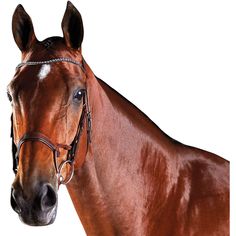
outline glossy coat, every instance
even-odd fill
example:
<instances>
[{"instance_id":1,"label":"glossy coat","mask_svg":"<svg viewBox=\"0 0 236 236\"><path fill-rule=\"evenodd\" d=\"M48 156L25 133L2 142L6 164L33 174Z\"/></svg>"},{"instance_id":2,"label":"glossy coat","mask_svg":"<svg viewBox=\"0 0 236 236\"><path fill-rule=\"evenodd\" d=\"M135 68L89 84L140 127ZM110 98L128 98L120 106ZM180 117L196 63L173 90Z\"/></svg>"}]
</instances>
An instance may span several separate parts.
<instances>
[{"instance_id":1,"label":"glossy coat","mask_svg":"<svg viewBox=\"0 0 236 236\"><path fill-rule=\"evenodd\" d=\"M67 187L76 210L87 234L91 236L100 235L105 236L118 235L125 236L225 236L229 235L229 162L215 154L182 144L168 136L162 131L141 111L101 80L95 77L89 66L85 62L85 74L78 66L66 63L59 63L51 65L51 70L46 79L40 82L36 75L40 68L34 67L24 67L18 71L8 87L13 99L13 113L15 144L26 131L39 130L50 137L55 142L70 144L72 142L82 109L80 105L74 104L71 97L77 87L87 89L92 118L92 142L87 149L87 134L83 131L76 157L74 177ZM23 60L40 61L58 57L68 57L78 61L82 61L81 46L83 31L81 16L70 2L67 8L62 25L64 38L55 37L39 42L31 31L26 47L14 37L21 51ZM33 198L33 191L38 181L47 181L56 189L56 178L50 151L39 143L26 143L21 151L19 171L13 184L14 188L20 188L29 199ZM78 19L76 25L79 29L78 38L65 26L73 17ZM16 10L15 17L22 14L23 8ZM67 155L64 151L62 159Z\"/></svg>"}]
</instances>

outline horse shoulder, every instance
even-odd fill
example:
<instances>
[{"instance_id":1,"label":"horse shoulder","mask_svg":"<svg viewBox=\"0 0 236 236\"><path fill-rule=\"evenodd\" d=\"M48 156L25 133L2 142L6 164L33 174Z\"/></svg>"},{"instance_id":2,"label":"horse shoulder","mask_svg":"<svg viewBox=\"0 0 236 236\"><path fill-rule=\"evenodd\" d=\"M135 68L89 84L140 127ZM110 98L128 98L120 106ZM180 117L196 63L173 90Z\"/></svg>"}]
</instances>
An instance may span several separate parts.
<instances>
[{"instance_id":1,"label":"horse shoulder","mask_svg":"<svg viewBox=\"0 0 236 236\"><path fill-rule=\"evenodd\" d=\"M185 185L187 185L187 190L188 196L185 203L182 202L182 219L185 223L185 229L188 233L188 235L228 235L229 209L229 162L226 160L212 153L188 146L182 154L183 162L183 172L186 179L187 177L187 184L185 180ZM184 192L186 192L186 188Z\"/></svg>"}]
</instances>

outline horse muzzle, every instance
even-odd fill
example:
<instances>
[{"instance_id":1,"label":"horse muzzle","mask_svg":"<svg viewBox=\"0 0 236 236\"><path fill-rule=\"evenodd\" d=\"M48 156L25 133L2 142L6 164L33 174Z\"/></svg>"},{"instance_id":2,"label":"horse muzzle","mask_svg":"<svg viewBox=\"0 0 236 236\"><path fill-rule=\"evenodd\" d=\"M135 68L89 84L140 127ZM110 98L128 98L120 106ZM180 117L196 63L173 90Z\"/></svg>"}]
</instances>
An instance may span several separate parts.
<instances>
[{"instance_id":1,"label":"horse muzzle","mask_svg":"<svg viewBox=\"0 0 236 236\"><path fill-rule=\"evenodd\" d=\"M16 188L12 187L11 194L11 205L13 210L17 212L22 222L28 225L35 226L41 226L48 225L53 223L56 217L57 209L57 201L58 203L57 191L48 183L44 183L37 186L34 191L32 191L30 196L26 195L21 188Z\"/></svg>"}]
</instances>

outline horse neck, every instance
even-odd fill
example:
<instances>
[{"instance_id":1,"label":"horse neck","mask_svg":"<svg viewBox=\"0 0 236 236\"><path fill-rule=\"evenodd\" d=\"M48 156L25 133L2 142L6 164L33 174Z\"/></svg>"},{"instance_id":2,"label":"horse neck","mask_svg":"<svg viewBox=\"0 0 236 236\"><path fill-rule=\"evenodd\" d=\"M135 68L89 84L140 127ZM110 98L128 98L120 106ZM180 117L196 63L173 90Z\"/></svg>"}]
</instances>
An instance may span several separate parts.
<instances>
[{"instance_id":1,"label":"horse neck","mask_svg":"<svg viewBox=\"0 0 236 236\"><path fill-rule=\"evenodd\" d=\"M84 158L84 162L79 165L72 180L68 186L68 189L77 212L87 233L99 235L98 227L102 235L110 235L114 234L114 224L121 224L127 220L130 221L135 211L134 221L142 220L137 216L138 212L137 206L144 204L139 196L148 195L149 191L146 187L145 182L150 174L149 171L156 172L159 178L161 178L164 184L165 178L169 178L166 172L167 163L165 149L169 141L161 131L140 111L120 95L113 90L103 82L96 79L91 72L88 81L88 87L89 101L92 117L92 141ZM165 198L165 191L161 190L158 193L158 186L152 186L159 195L159 199ZM85 144L86 137L85 132L82 137L82 143ZM127 207L125 215L121 212ZM147 158L156 158L150 162ZM77 156L78 161L81 158ZM167 179L166 186L168 187ZM132 222L135 224L139 222Z\"/></svg>"}]
</instances>

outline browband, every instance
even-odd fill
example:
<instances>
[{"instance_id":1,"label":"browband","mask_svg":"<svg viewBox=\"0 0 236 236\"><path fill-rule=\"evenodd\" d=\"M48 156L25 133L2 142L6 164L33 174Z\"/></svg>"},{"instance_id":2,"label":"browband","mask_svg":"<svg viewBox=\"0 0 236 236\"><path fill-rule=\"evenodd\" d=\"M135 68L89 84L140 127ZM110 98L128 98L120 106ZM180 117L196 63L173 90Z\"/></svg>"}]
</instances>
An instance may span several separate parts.
<instances>
[{"instance_id":1,"label":"browband","mask_svg":"<svg viewBox=\"0 0 236 236\"><path fill-rule=\"evenodd\" d=\"M27 61L19 63L16 67L16 69L18 69L25 65L33 66L36 65L50 64L58 62L65 62L74 64L80 66L80 67L83 71L84 73L85 71L83 64L84 60L85 59L82 59L82 63L78 61L76 61L70 58L66 58L62 57L63 58L54 58L49 60L39 61Z\"/></svg>"}]
</instances>

